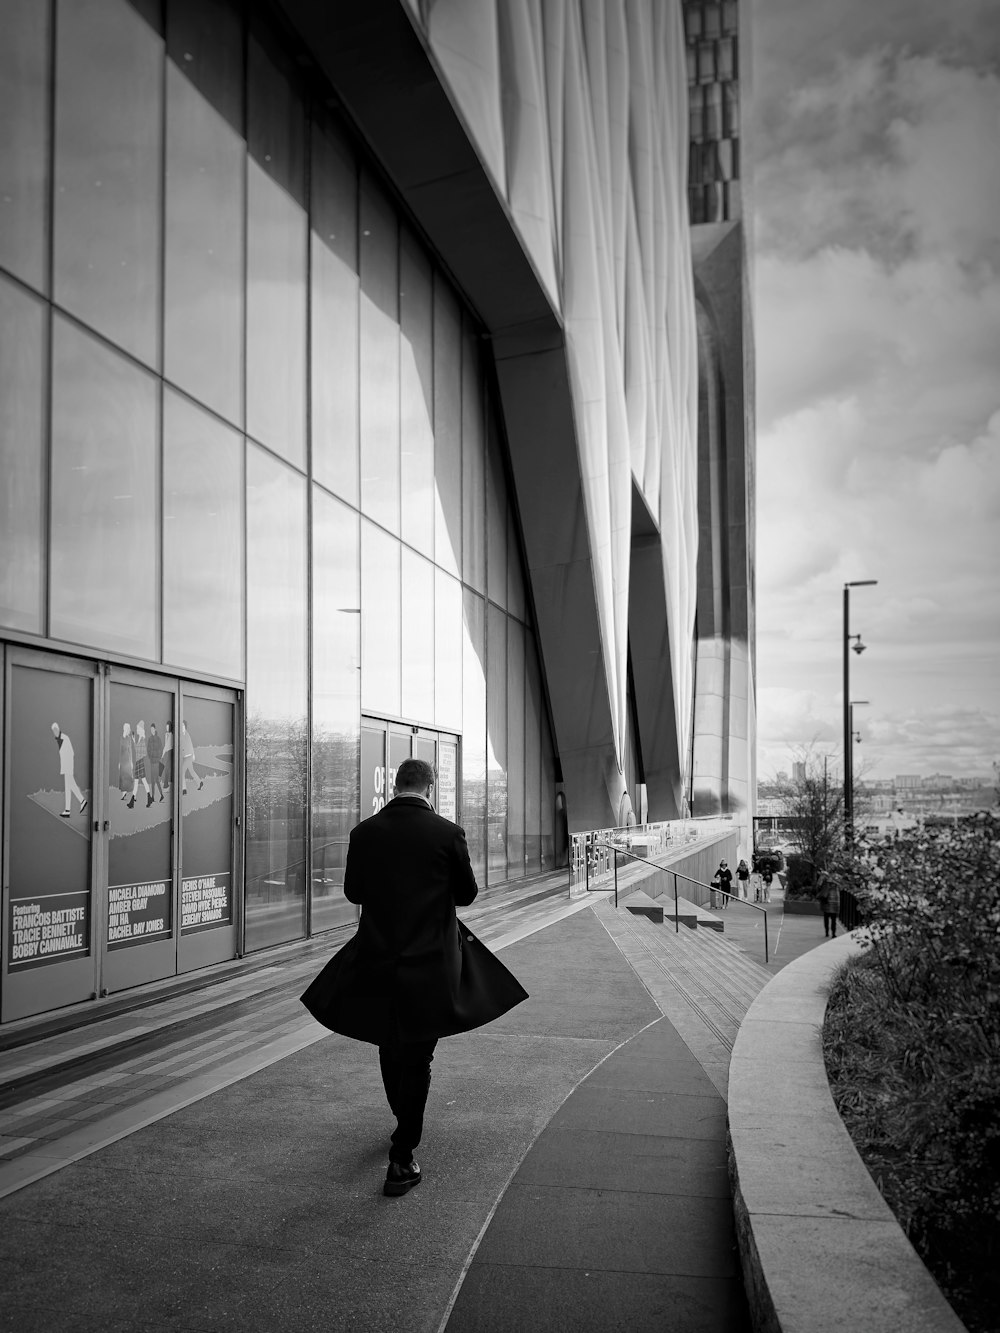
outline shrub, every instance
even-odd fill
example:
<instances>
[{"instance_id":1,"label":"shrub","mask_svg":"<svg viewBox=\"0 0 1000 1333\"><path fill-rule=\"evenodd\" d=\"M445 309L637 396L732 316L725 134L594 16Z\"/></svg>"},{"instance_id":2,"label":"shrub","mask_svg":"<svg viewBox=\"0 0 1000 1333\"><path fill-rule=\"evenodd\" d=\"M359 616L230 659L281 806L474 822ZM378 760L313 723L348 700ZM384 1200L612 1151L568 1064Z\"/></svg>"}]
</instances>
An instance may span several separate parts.
<instances>
[{"instance_id":1,"label":"shrub","mask_svg":"<svg viewBox=\"0 0 1000 1333\"><path fill-rule=\"evenodd\" d=\"M787 859L785 885L786 897L797 898L813 898L815 894L815 869L811 862L805 855L798 853L791 853Z\"/></svg>"},{"instance_id":2,"label":"shrub","mask_svg":"<svg viewBox=\"0 0 1000 1333\"><path fill-rule=\"evenodd\" d=\"M979 816L950 828L924 830L888 846L862 848L854 866L853 884L869 925L863 953L840 971L832 990L824 1032L824 1048L835 1101L869 1170L908 1235L970 1329L981 1333L998 1328L993 1312L1000 1308L1000 1219L1000 827L992 816Z\"/></svg>"}]
</instances>

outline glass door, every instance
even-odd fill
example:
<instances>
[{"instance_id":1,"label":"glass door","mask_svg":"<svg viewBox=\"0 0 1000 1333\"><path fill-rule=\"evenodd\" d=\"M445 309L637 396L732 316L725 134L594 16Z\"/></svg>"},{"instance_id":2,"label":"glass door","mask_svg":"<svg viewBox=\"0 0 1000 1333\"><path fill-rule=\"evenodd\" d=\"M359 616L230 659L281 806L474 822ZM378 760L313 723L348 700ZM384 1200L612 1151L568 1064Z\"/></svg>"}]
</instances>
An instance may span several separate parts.
<instances>
[{"instance_id":1,"label":"glass door","mask_svg":"<svg viewBox=\"0 0 1000 1333\"><path fill-rule=\"evenodd\" d=\"M98 913L95 909L93 886L97 880L97 839L100 820L94 809L95 773L100 737L96 721L99 711L98 668L93 664L9 647L6 655L5 684L4 825L9 831L3 875L2 1018L8 1021L96 997Z\"/></svg>"},{"instance_id":2,"label":"glass door","mask_svg":"<svg viewBox=\"0 0 1000 1333\"><path fill-rule=\"evenodd\" d=\"M177 953L177 971L185 972L236 956L238 929L233 891L238 845L235 795L239 788L236 737L237 718L236 697L232 691L185 683L181 690L180 723L170 754L166 776L180 808L180 934Z\"/></svg>"},{"instance_id":3,"label":"glass door","mask_svg":"<svg viewBox=\"0 0 1000 1333\"><path fill-rule=\"evenodd\" d=\"M163 754L169 751L177 723L177 685L172 680L112 667L107 682L104 713L106 741L100 836L105 845L104 862L106 881L102 990L116 991L176 973L176 885L175 792L169 782L164 783Z\"/></svg>"}]
</instances>

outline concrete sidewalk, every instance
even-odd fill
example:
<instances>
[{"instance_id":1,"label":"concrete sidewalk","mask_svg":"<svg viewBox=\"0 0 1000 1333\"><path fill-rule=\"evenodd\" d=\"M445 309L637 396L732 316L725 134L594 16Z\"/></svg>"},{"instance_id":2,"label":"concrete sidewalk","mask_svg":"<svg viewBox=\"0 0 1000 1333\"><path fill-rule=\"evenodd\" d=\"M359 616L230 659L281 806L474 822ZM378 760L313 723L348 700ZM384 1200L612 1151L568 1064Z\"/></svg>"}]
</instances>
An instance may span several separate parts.
<instances>
[{"instance_id":1,"label":"concrete sidewalk","mask_svg":"<svg viewBox=\"0 0 1000 1333\"><path fill-rule=\"evenodd\" d=\"M439 1044L422 1148L425 1182L401 1201L381 1197L390 1120L373 1049L330 1035L0 1201L0 1328L103 1333L163 1329L360 1330L519 1329L523 1328L737 1330L747 1327L725 1176L725 1103L589 907L502 950L504 960L528 987L531 999L488 1029Z\"/></svg>"}]
</instances>

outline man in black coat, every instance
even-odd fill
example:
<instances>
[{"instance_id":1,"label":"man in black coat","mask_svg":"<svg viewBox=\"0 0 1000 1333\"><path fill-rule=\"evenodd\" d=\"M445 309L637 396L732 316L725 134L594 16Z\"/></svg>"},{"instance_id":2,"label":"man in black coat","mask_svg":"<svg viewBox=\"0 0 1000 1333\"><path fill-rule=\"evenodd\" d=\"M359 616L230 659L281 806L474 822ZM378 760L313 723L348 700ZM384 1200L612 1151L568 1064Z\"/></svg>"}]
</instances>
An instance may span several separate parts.
<instances>
[{"instance_id":1,"label":"man in black coat","mask_svg":"<svg viewBox=\"0 0 1000 1333\"><path fill-rule=\"evenodd\" d=\"M332 958L301 999L317 1020L338 1033L377 1044L386 1096L398 1126L392 1135L384 1194L400 1196L419 1182L422 1174L412 1155L420 1140L437 1039L490 1022L527 997L525 991L503 965L457 921L455 907L471 904L479 893L463 828L435 814L430 798L434 780L433 766L420 759L405 759L396 771L394 800L352 830L345 872L344 895L362 908L357 934Z\"/></svg>"}]
</instances>

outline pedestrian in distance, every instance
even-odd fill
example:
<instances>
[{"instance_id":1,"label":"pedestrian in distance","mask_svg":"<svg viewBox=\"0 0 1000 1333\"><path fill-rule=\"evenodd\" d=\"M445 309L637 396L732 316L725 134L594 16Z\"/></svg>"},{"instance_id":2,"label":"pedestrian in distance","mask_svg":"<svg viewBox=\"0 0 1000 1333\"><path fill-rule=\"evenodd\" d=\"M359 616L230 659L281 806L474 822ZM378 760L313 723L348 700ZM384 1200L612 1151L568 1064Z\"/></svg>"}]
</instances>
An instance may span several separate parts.
<instances>
[{"instance_id":1,"label":"pedestrian in distance","mask_svg":"<svg viewBox=\"0 0 1000 1333\"><path fill-rule=\"evenodd\" d=\"M824 922L824 936L830 938L835 937L840 904L840 893L839 888L826 871L821 871L819 878L819 889L817 896L821 906Z\"/></svg>"},{"instance_id":2,"label":"pedestrian in distance","mask_svg":"<svg viewBox=\"0 0 1000 1333\"><path fill-rule=\"evenodd\" d=\"M733 876L725 860L722 860L713 878L712 887L719 890L718 899L719 897L718 907L723 910L729 906L729 899L726 895L731 891Z\"/></svg>"},{"instance_id":3,"label":"pedestrian in distance","mask_svg":"<svg viewBox=\"0 0 1000 1333\"><path fill-rule=\"evenodd\" d=\"M756 903L761 903L763 894L763 879L759 870L755 868L751 873L748 884L749 892L752 896L752 900Z\"/></svg>"},{"instance_id":4,"label":"pedestrian in distance","mask_svg":"<svg viewBox=\"0 0 1000 1333\"><path fill-rule=\"evenodd\" d=\"M737 877L739 897L743 900L747 900L749 895L749 886L750 870L745 859L741 859L738 864L736 873Z\"/></svg>"},{"instance_id":5,"label":"pedestrian in distance","mask_svg":"<svg viewBox=\"0 0 1000 1333\"><path fill-rule=\"evenodd\" d=\"M766 863L761 871L762 891L762 900L767 904L770 900L770 893L773 880L773 872L770 863Z\"/></svg>"},{"instance_id":6,"label":"pedestrian in distance","mask_svg":"<svg viewBox=\"0 0 1000 1333\"><path fill-rule=\"evenodd\" d=\"M383 1194L397 1198L421 1182L421 1170L413 1155L421 1137L437 1040L487 1024L528 997L520 983L456 916L456 906L469 906L479 893L463 828L436 814L430 798L436 774L427 761L404 759L395 774L395 798L352 830L345 871L344 896L362 908L357 933L327 964L301 998L316 1019L334 1032L378 1046L380 1068L387 1101L397 1124L391 1138Z\"/></svg>"}]
</instances>

